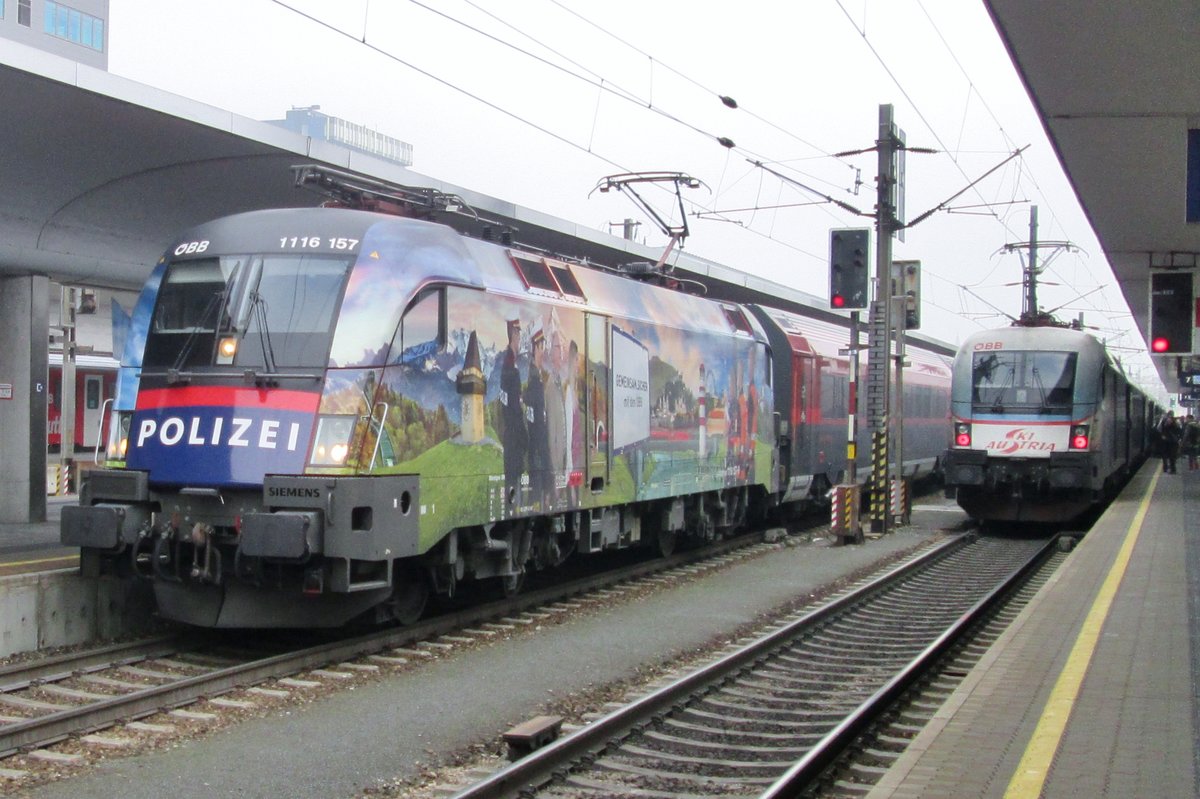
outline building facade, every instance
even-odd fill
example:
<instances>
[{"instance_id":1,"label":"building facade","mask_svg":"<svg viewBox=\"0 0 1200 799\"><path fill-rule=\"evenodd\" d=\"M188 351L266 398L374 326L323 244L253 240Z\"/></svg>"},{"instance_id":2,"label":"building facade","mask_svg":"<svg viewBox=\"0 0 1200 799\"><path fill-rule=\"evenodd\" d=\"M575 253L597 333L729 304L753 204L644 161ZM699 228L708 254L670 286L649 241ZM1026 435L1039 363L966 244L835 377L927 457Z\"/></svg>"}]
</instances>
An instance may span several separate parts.
<instances>
[{"instance_id":1,"label":"building facade","mask_svg":"<svg viewBox=\"0 0 1200 799\"><path fill-rule=\"evenodd\" d=\"M411 144L381 133L365 126L322 113L319 105L304 107L294 107L286 113L286 119L266 121L313 139L326 141L407 167L413 166L413 148Z\"/></svg>"},{"instance_id":2,"label":"building facade","mask_svg":"<svg viewBox=\"0 0 1200 799\"><path fill-rule=\"evenodd\" d=\"M108 65L108 36L109 0L70 0L66 3L49 0L0 0L0 38L10 40L107 71Z\"/></svg>"}]
</instances>

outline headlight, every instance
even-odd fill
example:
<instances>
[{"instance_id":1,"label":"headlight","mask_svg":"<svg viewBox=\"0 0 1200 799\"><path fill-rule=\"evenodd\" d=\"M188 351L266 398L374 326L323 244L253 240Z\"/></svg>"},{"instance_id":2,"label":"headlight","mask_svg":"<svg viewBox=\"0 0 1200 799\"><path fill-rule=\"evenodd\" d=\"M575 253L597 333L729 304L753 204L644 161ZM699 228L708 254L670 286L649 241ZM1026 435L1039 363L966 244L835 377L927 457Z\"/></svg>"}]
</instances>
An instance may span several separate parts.
<instances>
[{"instance_id":1,"label":"headlight","mask_svg":"<svg viewBox=\"0 0 1200 799\"><path fill-rule=\"evenodd\" d=\"M113 411L109 420L109 433L105 449L106 459L112 461L122 461L126 460L127 447L132 418L132 413L127 411Z\"/></svg>"},{"instance_id":2,"label":"headlight","mask_svg":"<svg viewBox=\"0 0 1200 799\"><path fill-rule=\"evenodd\" d=\"M310 460L311 465L340 466L346 462L349 452L349 446L354 432L357 416L319 416L315 439Z\"/></svg>"},{"instance_id":3,"label":"headlight","mask_svg":"<svg viewBox=\"0 0 1200 799\"><path fill-rule=\"evenodd\" d=\"M222 365L232 364L238 349L238 339L234 336L224 336L219 339L217 349L217 364Z\"/></svg>"}]
</instances>

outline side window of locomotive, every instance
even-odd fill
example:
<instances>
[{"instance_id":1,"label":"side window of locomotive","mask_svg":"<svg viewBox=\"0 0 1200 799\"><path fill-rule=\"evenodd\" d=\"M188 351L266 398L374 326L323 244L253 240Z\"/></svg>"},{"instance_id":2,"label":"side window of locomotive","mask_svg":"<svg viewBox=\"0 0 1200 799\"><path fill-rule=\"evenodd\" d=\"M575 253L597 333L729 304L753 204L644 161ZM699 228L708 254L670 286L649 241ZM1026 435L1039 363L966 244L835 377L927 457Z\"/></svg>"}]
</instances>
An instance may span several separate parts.
<instances>
[{"instance_id":1,"label":"side window of locomotive","mask_svg":"<svg viewBox=\"0 0 1200 799\"><path fill-rule=\"evenodd\" d=\"M440 350L445 340L445 291L441 289L427 289L419 294L406 311L397 334L399 341L393 343L393 353L399 353L394 362L410 364L416 363Z\"/></svg>"},{"instance_id":2,"label":"side window of locomotive","mask_svg":"<svg viewBox=\"0 0 1200 799\"><path fill-rule=\"evenodd\" d=\"M728 306L723 306L724 313L733 328L737 331L751 336L752 331L748 322L747 322L740 309Z\"/></svg>"}]
</instances>

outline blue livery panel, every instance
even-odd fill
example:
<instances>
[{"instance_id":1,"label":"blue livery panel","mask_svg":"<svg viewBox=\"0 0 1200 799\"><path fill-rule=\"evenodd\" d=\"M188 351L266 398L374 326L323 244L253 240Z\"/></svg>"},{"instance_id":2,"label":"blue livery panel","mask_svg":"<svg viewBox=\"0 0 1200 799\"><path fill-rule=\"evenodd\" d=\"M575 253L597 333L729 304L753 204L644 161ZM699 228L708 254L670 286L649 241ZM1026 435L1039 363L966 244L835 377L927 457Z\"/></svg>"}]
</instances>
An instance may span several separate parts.
<instances>
[{"instance_id":1,"label":"blue livery panel","mask_svg":"<svg viewBox=\"0 0 1200 799\"><path fill-rule=\"evenodd\" d=\"M139 395L130 430L128 468L148 471L151 484L196 485L219 487L260 487L265 474L302 474L319 398L319 393L220 387L143 390Z\"/></svg>"}]
</instances>

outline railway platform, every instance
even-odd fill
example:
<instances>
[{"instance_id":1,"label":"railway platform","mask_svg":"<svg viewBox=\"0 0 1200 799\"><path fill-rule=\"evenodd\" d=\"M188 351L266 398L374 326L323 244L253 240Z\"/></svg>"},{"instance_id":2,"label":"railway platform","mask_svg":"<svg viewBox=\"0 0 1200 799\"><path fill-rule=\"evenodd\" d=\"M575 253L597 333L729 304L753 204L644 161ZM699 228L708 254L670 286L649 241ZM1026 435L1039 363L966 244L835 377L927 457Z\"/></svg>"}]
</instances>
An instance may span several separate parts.
<instances>
[{"instance_id":1,"label":"railway platform","mask_svg":"<svg viewBox=\"0 0 1200 799\"><path fill-rule=\"evenodd\" d=\"M1200 471L1163 474L1160 461L1148 461L1098 522L947 701L932 722L868 794L871 799L890 797L1188 797L1200 795L1197 783L1200 657Z\"/></svg>"},{"instance_id":2,"label":"railway platform","mask_svg":"<svg viewBox=\"0 0 1200 799\"><path fill-rule=\"evenodd\" d=\"M0 523L0 658L37 649L80 644L100 638L114 638L150 629L155 623L152 589L139 582L123 583L111 578L84 577L79 574L79 548L62 546L59 540L59 523L63 506L79 501L76 495L47 497L47 520L33 523Z\"/></svg>"},{"instance_id":3,"label":"railway platform","mask_svg":"<svg viewBox=\"0 0 1200 799\"><path fill-rule=\"evenodd\" d=\"M46 520L42 522L18 523L0 523L0 576L19 574L78 566L79 549L75 547L64 547L59 543L60 537L59 525L62 507L78 503L78 495L66 494L47 497L47 507Z\"/></svg>"}]
</instances>

